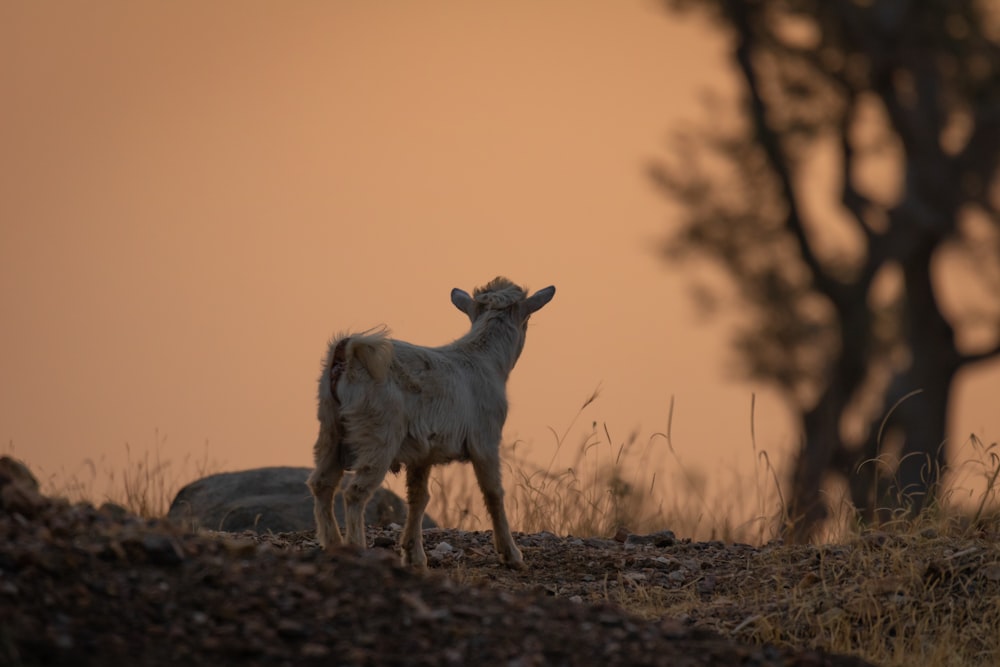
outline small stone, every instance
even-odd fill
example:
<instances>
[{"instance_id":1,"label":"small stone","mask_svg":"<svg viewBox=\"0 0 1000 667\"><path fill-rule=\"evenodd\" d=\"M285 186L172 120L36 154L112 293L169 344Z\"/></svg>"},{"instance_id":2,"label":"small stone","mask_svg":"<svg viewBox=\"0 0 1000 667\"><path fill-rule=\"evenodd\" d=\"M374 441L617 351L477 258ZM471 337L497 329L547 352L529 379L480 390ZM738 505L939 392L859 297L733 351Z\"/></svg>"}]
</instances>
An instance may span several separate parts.
<instances>
[{"instance_id":1,"label":"small stone","mask_svg":"<svg viewBox=\"0 0 1000 667\"><path fill-rule=\"evenodd\" d=\"M427 554L429 558L437 562L443 561L447 559L455 559L460 558L465 554L460 550L455 549L452 545L447 542L440 542L432 549Z\"/></svg>"},{"instance_id":2,"label":"small stone","mask_svg":"<svg viewBox=\"0 0 1000 667\"><path fill-rule=\"evenodd\" d=\"M291 566L291 570L294 576L298 578L310 578L316 576L318 572L318 566L314 563L296 563Z\"/></svg>"},{"instance_id":3,"label":"small stone","mask_svg":"<svg viewBox=\"0 0 1000 667\"><path fill-rule=\"evenodd\" d=\"M141 544L151 563L159 565L177 565L184 561L184 552L182 547L172 538L166 535L158 534L147 534L142 537Z\"/></svg>"},{"instance_id":4,"label":"small stone","mask_svg":"<svg viewBox=\"0 0 1000 667\"><path fill-rule=\"evenodd\" d=\"M257 550L257 546L253 541L233 538L234 539L222 539L221 543L226 552L233 557L248 557L254 554Z\"/></svg>"},{"instance_id":5,"label":"small stone","mask_svg":"<svg viewBox=\"0 0 1000 667\"><path fill-rule=\"evenodd\" d=\"M886 543L890 541L890 537L887 533L879 531L872 531L863 535L862 540L868 544L875 547L881 547L886 545Z\"/></svg>"},{"instance_id":6,"label":"small stone","mask_svg":"<svg viewBox=\"0 0 1000 667\"><path fill-rule=\"evenodd\" d=\"M671 531L666 530L646 535L642 535L628 534L625 540L625 545L652 545L660 548L665 547L674 546L677 542L675 534Z\"/></svg>"},{"instance_id":7,"label":"small stone","mask_svg":"<svg viewBox=\"0 0 1000 667\"><path fill-rule=\"evenodd\" d=\"M326 657L330 654L330 650L324 645L312 642L306 642L301 649L301 656L307 658L322 658Z\"/></svg>"},{"instance_id":8,"label":"small stone","mask_svg":"<svg viewBox=\"0 0 1000 667\"><path fill-rule=\"evenodd\" d=\"M589 547L601 549L609 549L617 546L619 543L614 540L610 540L603 538L586 538L583 542L583 544Z\"/></svg>"},{"instance_id":9,"label":"small stone","mask_svg":"<svg viewBox=\"0 0 1000 667\"><path fill-rule=\"evenodd\" d=\"M121 521L130 515L129 510L118 504L110 502L105 502L99 507L98 512L108 518L114 521Z\"/></svg>"},{"instance_id":10,"label":"small stone","mask_svg":"<svg viewBox=\"0 0 1000 667\"><path fill-rule=\"evenodd\" d=\"M0 509L13 514L19 514L28 519L34 518L49 504L46 498L28 484L18 481L14 481L0 486Z\"/></svg>"},{"instance_id":11,"label":"small stone","mask_svg":"<svg viewBox=\"0 0 1000 667\"><path fill-rule=\"evenodd\" d=\"M373 541L373 547L384 549L395 549L396 541L393 537L386 535L377 535Z\"/></svg>"},{"instance_id":12,"label":"small stone","mask_svg":"<svg viewBox=\"0 0 1000 667\"><path fill-rule=\"evenodd\" d=\"M284 618L278 621L277 631L280 636L287 639L296 639L305 637L308 634L304 625L299 622L289 618Z\"/></svg>"},{"instance_id":13,"label":"small stone","mask_svg":"<svg viewBox=\"0 0 1000 667\"><path fill-rule=\"evenodd\" d=\"M709 574L699 581L696 586L698 593L705 595L711 594L715 590L716 584L716 578Z\"/></svg>"},{"instance_id":14,"label":"small stone","mask_svg":"<svg viewBox=\"0 0 1000 667\"><path fill-rule=\"evenodd\" d=\"M799 582L799 587L804 588L810 587L820 582L821 578L818 574L812 571L810 571L805 573L802 577Z\"/></svg>"},{"instance_id":15,"label":"small stone","mask_svg":"<svg viewBox=\"0 0 1000 667\"><path fill-rule=\"evenodd\" d=\"M672 639L680 639L686 637L689 633L686 625L682 620L673 618L665 618L661 620L659 625L661 633L665 636Z\"/></svg>"}]
</instances>

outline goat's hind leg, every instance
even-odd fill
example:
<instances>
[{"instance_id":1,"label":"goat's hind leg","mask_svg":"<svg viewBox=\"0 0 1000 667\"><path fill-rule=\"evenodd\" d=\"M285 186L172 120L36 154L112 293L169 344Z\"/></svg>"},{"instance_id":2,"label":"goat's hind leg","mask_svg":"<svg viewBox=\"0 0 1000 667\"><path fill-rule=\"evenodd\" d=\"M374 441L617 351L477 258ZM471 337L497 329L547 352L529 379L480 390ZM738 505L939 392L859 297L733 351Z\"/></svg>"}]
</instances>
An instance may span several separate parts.
<instances>
[{"instance_id":1,"label":"goat's hind leg","mask_svg":"<svg viewBox=\"0 0 1000 667\"><path fill-rule=\"evenodd\" d=\"M376 460L356 467L353 478L343 491L345 507L346 539L347 543L367 548L367 541L364 512L366 504L374 492L383 481L391 465L391 460Z\"/></svg>"},{"instance_id":2,"label":"goat's hind leg","mask_svg":"<svg viewBox=\"0 0 1000 667\"><path fill-rule=\"evenodd\" d=\"M344 471L334 434L322 427L314 449L315 467L307 482L314 498L314 515L316 523L317 540L324 549L329 550L344 543L334 512L333 505L334 495L343 475Z\"/></svg>"},{"instance_id":3,"label":"goat's hind leg","mask_svg":"<svg viewBox=\"0 0 1000 667\"><path fill-rule=\"evenodd\" d=\"M431 466L407 466L406 473L407 501L408 505L407 516L401 539L402 561L404 565L410 565L419 570L427 569L427 558L423 547L422 522L425 510L429 500L428 480Z\"/></svg>"}]
</instances>

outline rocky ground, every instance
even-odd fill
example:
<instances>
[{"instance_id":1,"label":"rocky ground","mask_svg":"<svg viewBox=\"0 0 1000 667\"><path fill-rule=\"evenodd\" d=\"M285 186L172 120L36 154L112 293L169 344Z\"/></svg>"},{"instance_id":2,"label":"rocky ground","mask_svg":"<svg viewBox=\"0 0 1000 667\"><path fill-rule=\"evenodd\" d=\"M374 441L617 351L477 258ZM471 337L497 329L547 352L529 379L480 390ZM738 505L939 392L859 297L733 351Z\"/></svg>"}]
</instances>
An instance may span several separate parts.
<instances>
[{"instance_id":1,"label":"rocky ground","mask_svg":"<svg viewBox=\"0 0 1000 667\"><path fill-rule=\"evenodd\" d=\"M168 521L140 519L115 506L96 507L50 500L0 475L0 665L259 665L490 664L519 665L863 665L861 659L822 652L823 645L804 637L770 644L760 639L773 623L803 624L802 633L811 633L796 604L815 592L814 619L828 614L830 625L863 623L865 610L857 607L855 590L866 576L886 577L881 594L904 605L917 584L890 573L856 573L852 557L897 549L894 537L877 535L855 547L756 547L680 541L667 532L646 536L621 534L615 539L582 539L545 534L517 535L530 569L515 572L499 566L487 533L434 530L425 533L432 570L422 575L396 565L394 530L371 531L376 548L323 553L309 532L272 535L191 533ZM943 549L912 575L940 592L955 584L972 588L996 607L1000 566L986 547L968 547L965 552ZM836 588L827 584L839 572Z\"/></svg>"}]
</instances>

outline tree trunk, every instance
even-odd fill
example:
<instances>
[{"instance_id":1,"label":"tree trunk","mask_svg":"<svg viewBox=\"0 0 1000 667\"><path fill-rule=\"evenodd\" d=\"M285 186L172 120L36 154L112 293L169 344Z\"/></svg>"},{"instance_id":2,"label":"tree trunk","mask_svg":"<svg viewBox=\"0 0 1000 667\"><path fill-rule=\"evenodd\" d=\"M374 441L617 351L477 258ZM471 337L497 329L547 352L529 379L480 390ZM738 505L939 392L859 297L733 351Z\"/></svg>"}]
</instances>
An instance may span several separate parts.
<instances>
[{"instance_id":1,"label":"tree trunk","mask_svg":"<svg viewBox=\"0 0 1000 667\"><path fill-rule=\"evenodd\" d=\"M962 363L962 358L956 347L953 329L941 312L935 296L931 272L931 262L938 243L929 235L903 262L906 301L904 330L910 357L909 365L894 376L886 393L882 408L870 426L866 443L849 457L848 478L853 502L865 521L886 520L896 517L902 509L907 516L915 516L935 497L946 458L945 446L949 402L954 379ZM887 451L888 444L901 440L895 469L886 474L885 467L894 452Z\"/></svg>"},{"instance_id":2,"label":"tree trunk","mask_svg":"<svg viewBox=\"0 0 1000 667\"><path fill-rule=\"evenodd\" d=\"M898 406L899 427L904 439L894 482L888 490L893 497L885 499L915 515L935 496L944 464L948 406L953 380L961 364L961 356L957 350L953 328L943 315L936 298L931 276L931 262L938 243L930 240L903 266L907 300L907 336L912 359L903 384L904 391L921 391Z\"/></svg>"},{"instance_id":3,"label":"tree trunk","mask_svg":"<svg viewBox=\"0 0 1000 667\"><path fill-rule=\"evenodd\" d=\"M847 299L840 310L840 350L832 367L832 378L815 406L802 415L803 441L793 467L786 521L783 530L785 538L798 542L808 542L828 514L822 495L822 490L826 475L834 468L833 464L844 449L841 433L841 422L845 411L853 395L865 378L870 347L870 325L871 315L863 299Z\"/></svg>"}]
</instances>

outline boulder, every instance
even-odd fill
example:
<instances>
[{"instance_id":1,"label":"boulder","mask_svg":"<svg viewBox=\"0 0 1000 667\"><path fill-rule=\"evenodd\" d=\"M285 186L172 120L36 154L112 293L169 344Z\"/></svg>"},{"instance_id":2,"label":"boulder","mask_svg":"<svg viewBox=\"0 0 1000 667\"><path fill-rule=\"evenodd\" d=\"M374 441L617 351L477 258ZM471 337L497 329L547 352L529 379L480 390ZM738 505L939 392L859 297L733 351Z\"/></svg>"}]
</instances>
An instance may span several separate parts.
<instances>
[{"instance_id":1,"label":"boulder","mask_svg":"<svg viewBox=\"0 0 1000 667\"><path fill-rule=\"evenodd\" d=\"M213 474L188 484L177 493L168 511L168 518L200 528L232 532L250 530L260 533L296 532L315 529L312 495L305 483L313 469L305 467L267 467L242 471ZM366 507L365 518L367 525L384 527L394 523L403 525L406 515L406 505L398 495L384 488L378 488ZM344 526L343 503L339 490L334 500L335 515L343 531ZM433 528L437 525L425 514L423 528ZM349 472L345 477L345 484L349 479Z\"/></svg>"},{"instance_id":2,"label":"boulder","mask_svg":"<svg viewBox=\"0 0 1000 667\"><path fill-rule=\"evenodd\" d=\"M27 466L21 461L5 455L0 458L0 511L18 514L25 518L32 518L50 502L40 492L38 482Z\"/></svg>"},{"instance_id":3,"label":"boulder","mask_svg":"<svg viewBox=\"0 0 1000 667\"><path fill-rule=\"evenodd\" d=\"M39 483L26 464L19 460L6 455L0 457L0 485L5 485L12 482L22 484L27 488L34 491L39 491Z\"/></svg>"}]
</instances>

